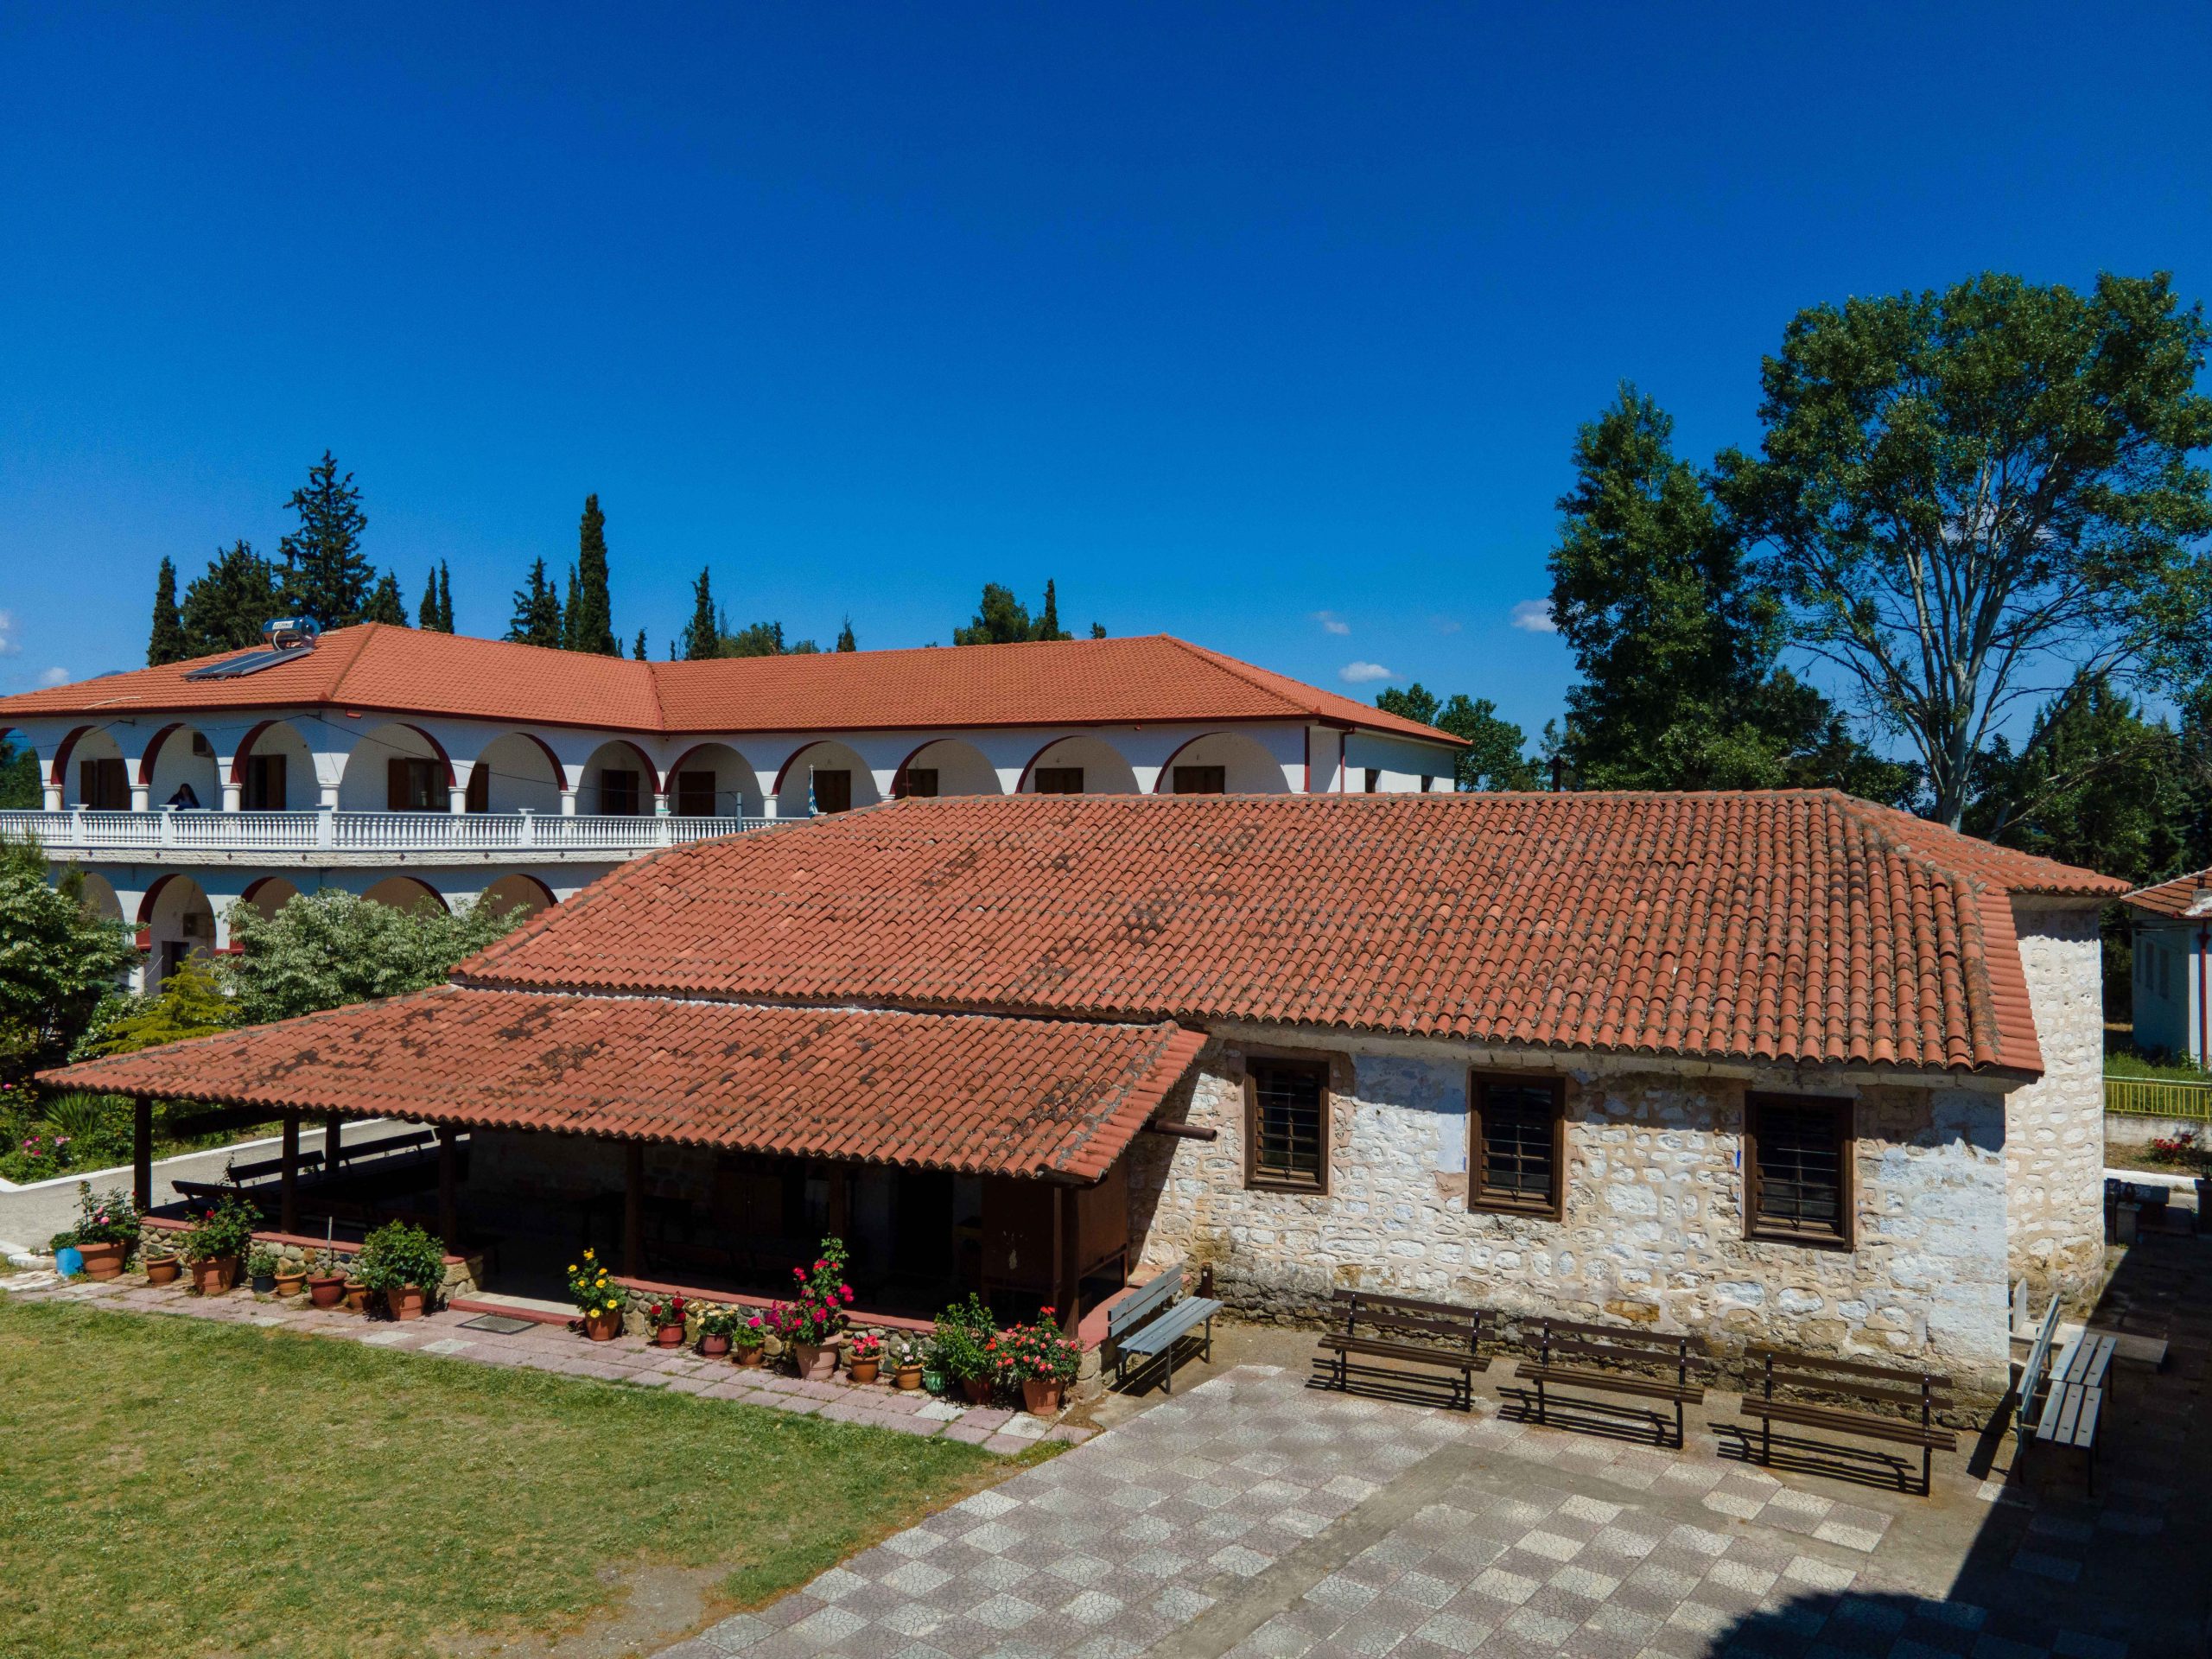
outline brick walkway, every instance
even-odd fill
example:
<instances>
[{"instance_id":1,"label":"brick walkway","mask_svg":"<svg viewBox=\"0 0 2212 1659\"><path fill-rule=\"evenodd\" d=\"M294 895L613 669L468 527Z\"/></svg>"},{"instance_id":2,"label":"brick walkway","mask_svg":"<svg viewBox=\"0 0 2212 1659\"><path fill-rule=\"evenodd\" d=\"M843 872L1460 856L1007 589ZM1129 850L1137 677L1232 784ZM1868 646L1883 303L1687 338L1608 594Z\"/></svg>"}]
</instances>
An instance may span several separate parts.
<instances>
[{"instance_id":1,"label":"brick walkway","mask_svg":"<svg viewBox=\"0 0 2212 1659\"><path fill-rule=\"evenodd\" d=\"M402 1324L310 1307L302 1297L283 1303L238 1289L219 1298L197 1298L182 1284L150 1287L136 1274L109 1281L64 1284L49 1273L9 1278L7 1294L28 1300L82 1302L124 1311L185 1316L296 1331L394 1350L625 1382L873 1426L897 1432L963 1440L1001 1453L1024 1451L1041 1438L1081 1442L1093 1431L1073 1424L1052 1424L1014 1410L952 1405L920 1392L902 1392L881 1383L857 1387L842 1379L817 1383L658 1346L631 1336L597 1344L563 1327L540 1324L511 1335L462 1328L477 1314L447 1311Z\"/></svg>"}]
</instances>

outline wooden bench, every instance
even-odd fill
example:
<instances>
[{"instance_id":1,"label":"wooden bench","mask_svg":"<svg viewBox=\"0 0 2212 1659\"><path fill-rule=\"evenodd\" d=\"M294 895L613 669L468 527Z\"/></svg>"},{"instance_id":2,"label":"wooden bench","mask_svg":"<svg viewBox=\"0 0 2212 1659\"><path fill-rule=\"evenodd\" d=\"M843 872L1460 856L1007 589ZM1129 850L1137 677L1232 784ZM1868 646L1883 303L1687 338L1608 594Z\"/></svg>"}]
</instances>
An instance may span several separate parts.
<instances>
[{"instance_id":1,"label":"wooden bench","mask_svg":"<svg viewBox=\"0 0 2212 1659\"><path fill-rule=\"evenodd\" d=\"M1478 1357L1484 1311L1452 1304L1348 1289L1333 1291L1332 1317L1341 1315L1344 1327L1321 1335L1314 1363L1324 1378L1349 1393L1355 1376L1370 1390L1386 1392L1430 1381L1389 1366L1355 1363L1354 1356L1392 1360L1443 1372L1452 1408L1472 1411L1472 1376L1487 1363Z\"/></svg>"},{"instance_id":2,"label":"wooden bench","mask_svg":"<svg viewBox=\"0 0 2212 1659\"><path fill-rule=\"evenodd\" d=\"M1125 1386L1132 1358L1144 1362L1156 1356L1163 1357L1166 1391L1171 1394L1175 1343L1203 1329L1203 1353L1211 1359L1211 1323L1224 1304L1205 1295L1181 1296L1186 1266L1178 1263L1109 1307L1107 1335L1116 1348L1116 1388Z\"/></svg>"},{"instance_id":3,"label":"wooden bench","mask_svg":"<svg viewBox=\"0 0 2212 1659\"><path fill-rule=\"evenodd\" d=\"M1652 1419L1658 1445L1680 1447L1685 1445L1687 1406L1703 1402L1705 1390L1701 1378L1712 1370L1700 1338L1548 1318L1542 1319L1534 1362L1516 1364L1516 1381L1535 1383L1533 1421L1547 1424L1552 1402L1548 1391L1563 1384L1580 1394L1594 1392L1671 1405L1674 1415L1673 1439L1668 1440L1663 1415L1645 1407L1570 1397L1560 1404Z\"/></svg>"},{"instance_id":4,"label":"wooden bench","mask_svg":"<svg viewBox=\"0 0 2212 1659\"><path fill-rule=\"evenodd\" d=\"M2055 1297L2039 1325L2014 1389L2015 1408L2014 1426L2019 1456L2024 1454L2033 1433L2046 1391L2050 1352L2061 1313L2060 1300ZM2024 1306L2024 1282L2020 1294Z\"/></svg>"},{"instance_id":5,"label":"wooden bench","mask_svg":"<svg viewBox=\"0 0 2212 1659\"><path fill-rule=\"evenodd\" d=\"M2069 1344L2050 1371L2031 1429L2037 1443L2079 1450L2086 1455L2088 1493L2094 1497L2096 1438L2101 1419L2107 1377L2118 1343L2117 1337L2084 1330Z\"/></svg>"},{"instance_id":6,"label":"wooden bench","mask_svg":"<svg viewBox=\"0 0 2212 1659\"><path fill-rule=\"evenodd\" d=\"M1932 1493L1932 1452L1955 1447L1955 1434L1934 1421L1936 1408L1948 1403L1948 1378L1914 1370L1815 1356L1757 1344L1748 1353L1761 1363L1763 1389L1757 1396L1747 1391L1740 1408L1745 1418L1758 1421L1760 1464L1772 1462L1773 1425L1778 1421L1917 1447L1922 1454L1921 1497ZM1906 1414L1899 1415L1809 1402L1789 1396L1806 1393L1846 1396ZM1749 1437L1749 1422L1738 1425Z\"/></svg>"},{"instance_id":7,"label":"wooden bench","mask_svg":"<svg viewBox=\"0 0 2212 1659\"><path fill-rule=\"evenodd\" d=\"M231 1164L225 1169L224 1180L231 1185L238 1185L270 1177L282 1176L283 1160L277 1157L245 1164ZM320 1170L323 1161L323 1154L319 1150L301 1153L296 1160L296 1166L299 1173L303 1175Z\"/></svg>"}]
</instances>

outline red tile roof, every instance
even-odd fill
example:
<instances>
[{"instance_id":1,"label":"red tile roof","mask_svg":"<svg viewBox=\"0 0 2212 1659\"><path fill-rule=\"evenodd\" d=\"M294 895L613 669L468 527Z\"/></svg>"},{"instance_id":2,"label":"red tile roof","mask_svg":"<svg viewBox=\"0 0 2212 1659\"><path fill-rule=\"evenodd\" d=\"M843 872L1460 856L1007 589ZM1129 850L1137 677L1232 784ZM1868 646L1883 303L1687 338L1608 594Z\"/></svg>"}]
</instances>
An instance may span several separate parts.
<instances>
[{"instance_id":1,"label":"red tile roof","mask_svg":"<svg viewBox=\"0 0 2212 1659\"><path fill-rule=\"evenodd\" d=\"M2010 895L2116 896L2120 881L1999 849L1832 791L1758 793L1216 798L976 798L912 801L658 855L630 864L461 967L456 976L475 985L1199 1023L1230 1020L1375 1031L1594 1052L2037 1072L2042 1066L2008 906Z\"/></svg>"},{"instance_id":2,"label":"red tile roof","mask_svg":"<svg viewBox=\"0 0 2212 1659\"><path fill-rule=\"evenodd\" d=\"M2126 906L2150 915L2177 918L2189 914L2201 892L2212 888L2212 868L2184 875L2168 881L2137 890L2126 894L2122 901Z\"/></svg>"},{"instance_id":3,"label":"red tile roof","mask_svg":"<svg viewBox=\"0 0 2212 1659\"><path fill-rule=\"evenodd\" d=\"M1451 735L1166 636L652 664L368 623L329 632L312 652L243 678L187 681L185 672L216 658L144 669L0 699L0 726L39 716L323 706L666 734L903 729L1205 721L1313 721L1462 746Z\"/></svg>"},{"instance_id":4,"label":"red tile roof","mask_svg":"<svg viewBox=\"0 0 2212 1659\"><path fill-rule=\"evenodd\" d=\"M1198 1054L1205 1038L1169 1024L1122 1025L841 1009L751 1007L649 999L551 995L445 988L75 1065L48 1075L67 1086L286 1109L404 1116L434 1123L543 1130L984 1173L1093 1179L1104 1173Z\"/></svg>"}]
</instances>

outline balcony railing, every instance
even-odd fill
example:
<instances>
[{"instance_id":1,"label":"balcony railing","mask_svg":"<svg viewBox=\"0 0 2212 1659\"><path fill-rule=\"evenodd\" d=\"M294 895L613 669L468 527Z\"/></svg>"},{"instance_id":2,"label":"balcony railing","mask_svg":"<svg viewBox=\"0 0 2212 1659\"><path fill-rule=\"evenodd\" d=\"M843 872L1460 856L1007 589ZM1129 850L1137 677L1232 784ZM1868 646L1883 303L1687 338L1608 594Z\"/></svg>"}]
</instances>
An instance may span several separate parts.
<instances>
[{"instance_id":1,"label":"balcony railing","mask_svg":"<svg viewBox=\"0 0 2212 1659\"><path fill-rule=\"evenodd\" d=\"M2107 1076L2104 1079L2105 1109L2107 1114L2212 1122L2212 1083L2187 1080Z\"/></svg>"},{"instance_id":2,"label":"balcony railing","mask_svg":"<svg viewBox=\"0 0 2212 1659\"><path fill-rule=\"evenodd\" d=\"M772 826L779 821L765 817L647 816L556 816L528 812L467 814L328 810L231 812L167 809L144 812L77 810L57 811L0 811L0 837L35 837L51 855L234 854L296 856L364 855L492 855L625 857L662 848Z\"/></svg>"}]
</instances>

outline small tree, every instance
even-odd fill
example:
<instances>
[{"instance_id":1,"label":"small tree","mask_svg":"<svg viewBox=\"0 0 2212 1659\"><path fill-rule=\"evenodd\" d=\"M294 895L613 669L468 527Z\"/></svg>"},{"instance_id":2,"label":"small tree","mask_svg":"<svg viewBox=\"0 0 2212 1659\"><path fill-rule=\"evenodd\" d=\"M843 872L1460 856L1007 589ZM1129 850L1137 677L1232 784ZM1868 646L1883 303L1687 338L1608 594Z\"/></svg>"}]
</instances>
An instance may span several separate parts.
<instances>
[{"instance_id":1,"label":"small tree","mask_svg":"<svg viewBox=\"0 0 2212 1659\"><path fill-rule=\"evenodd\" d=\"M1406 689L1389 688L1376 696L1376 706L1380 710L1432 726L1467 741L1469 747L1454 756L1454 788L1465 791L1500 791L1535 788L1539 780L1537 768L1525 755L1526 734L1520 726L1497 717L1495 702L1489 699L1471 700L1464 694L1455 694L1443 704L1417 681Z\"/></svg>"},{"instance_id":2,"label":"small tree","mask_svg":"<svg viewBox=\"0 0 2212 1659\"><path fill-rule=\"evenodd\" d=\"M96 917L81 901L82 878L49 883L44 855L35 842L0 842L0 1080L16 1083L31 1071L62 1060L102 1000L137 958L130 935L121 921Z\"/></svg>"},{"instance_id":3,"label":"small tree","mask_svg":"<svg viewBox=\"0 0 2212 1659\"><path fill-rule=\"evenodd\" d=\"M164 556L158 569L147 660L149 666L184 660L188 655L181 618L178 606L175 562Z\"/></svg>"},{"instance_id":4,"label":"small tree","mask_svg":"<svg viewBox=\"0 0 2212 1659\"><path fill-rule=\"evenodd\" d=\"M841 653L857 652L857 641L849 614L844 620L836 640L835 650Z\"/></svg>"},{"instance_id":5,"label":"small tree","mask_svg":"<svg viewBox=\"0 0 2212 1659\"><path fill-rule=\"evenodd\" d=\"M124 1053L230 1030L237 1022L238 1007L226 991L216 969L204 958L189 957L165 977L157 989L142 997L131 999L120 1016L105 1020L97 1037L77 1051L86 1056Z\"/></svg>"},{"instance_id":6,"label":"small tree","mask_svg":"<svg viewBox=\"0 0 2212 1659\"><path fill-rule=\"evenodd\" d=\"M482 902L448 912L428 899L406 911L335 891L294 896L270 918L243 905L232 912L232 938L239 952L226 964L241 1023L260 1023L428 988L442 981L456 963L502 937L524 918L520 909Z\"/></svg>"},{"instance_id":7,"label":"small tree","mask_svg":"<svg viewBox=\"0 0 2212 1659\"><path fill-rule=\"evenodd\" d=\"M556 648L563 644L562 613L557 591L547 575L543 559L534 560L524 587L513 594L513 613L505 638L510 640Z\"/></svg>"}]
</instances>

